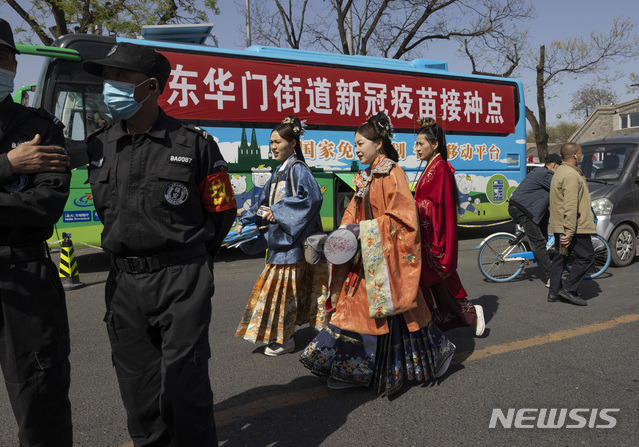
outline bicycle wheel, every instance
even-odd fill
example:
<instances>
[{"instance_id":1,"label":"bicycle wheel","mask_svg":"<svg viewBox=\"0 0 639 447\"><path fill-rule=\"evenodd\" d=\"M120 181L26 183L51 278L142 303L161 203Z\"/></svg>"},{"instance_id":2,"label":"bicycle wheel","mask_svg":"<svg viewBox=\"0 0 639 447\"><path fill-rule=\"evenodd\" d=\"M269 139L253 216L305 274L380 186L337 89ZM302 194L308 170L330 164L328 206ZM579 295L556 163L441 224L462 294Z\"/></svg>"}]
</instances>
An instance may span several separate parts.
<instances>
[{"instance_id":1,"label":"bicycle wheel","mask_svg":"<svg viewBox=\"0 0 639 447\"><path fill-rule=\"evenodd\" d=\"M594 251L594 261L584 277L586 279L591 279L599 276L609 267L611 260L611 252L609 246L603 237L599 235L592 235L591 239ZM571 254L566 265L567 270L570 272L574 258L574 254Z\"/></svg>"},{"instance_id":2,"label":"bicycle wheel","mask_svg":"<svg viewBox=\"0 0 639 447\"><path fill-rule=\"evenodd\" d=\"M517 276L522 270L526 261L522 259L515 259L509 260L508 257L522 253L527 251L522 242L515 243L516 237L510 234L505 233L503 234L497 234L489 238L481 247L478 256L478 265L481 272L487 279L496 282L505 282L511 280Z\"/></svg>"}]
</instances>

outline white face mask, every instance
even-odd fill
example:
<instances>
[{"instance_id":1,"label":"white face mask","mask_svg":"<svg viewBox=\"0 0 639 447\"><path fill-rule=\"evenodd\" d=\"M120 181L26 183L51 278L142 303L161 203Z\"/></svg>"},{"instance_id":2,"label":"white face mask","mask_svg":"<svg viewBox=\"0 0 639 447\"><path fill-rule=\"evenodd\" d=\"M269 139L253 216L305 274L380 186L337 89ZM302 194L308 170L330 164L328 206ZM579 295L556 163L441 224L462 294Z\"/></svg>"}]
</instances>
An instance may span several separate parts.
<instances>
[{"instance_id":1,"label":"white face mask","mask_svg":"<svg viewBox=\"0 0 639 447\"><path fill-rule=\"evenodd\" d=\"M0 69L0 101L4 99L8 95L12 93L14 89L15 72L4 69Z\"/></svg>"}]
</instances>

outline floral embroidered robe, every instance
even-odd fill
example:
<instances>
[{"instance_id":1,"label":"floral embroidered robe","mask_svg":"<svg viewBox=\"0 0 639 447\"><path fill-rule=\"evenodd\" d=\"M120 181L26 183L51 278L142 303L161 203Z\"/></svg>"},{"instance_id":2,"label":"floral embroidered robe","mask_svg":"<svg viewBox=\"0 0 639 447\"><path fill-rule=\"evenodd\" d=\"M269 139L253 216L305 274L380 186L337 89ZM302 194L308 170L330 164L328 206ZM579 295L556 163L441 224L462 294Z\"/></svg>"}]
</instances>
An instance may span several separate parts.
<instances>
[{"instance_id":1,"label":"floral embroidered robe","mask_svg":"<svg viewBox=\"0 0 639 447\"><path fill-rule=\"evenodd\" d=\"M456 205L454 197L454 168L438 154L433 160L429 163L417 185L415 193L415 200L419 217L422 240L422 285L428 287L442 282L453 297L458 299L465 298L467 294L457 273L458 245Z\"/></svg>"},{"instance_id":2,"label":"floral embroidered robe","mask_svg":"<svg viewBox=\"0 0 639 447\"><path fill-rule=\"evenodd\" d=\"M344 214L341 225L359 223L362 252L362 262L359 266L352 263L333 267L333 279L331 283L331 298L327 305L327 309L336 308L330 323L341 329L364 334L381 335L389 332L387 317L372 318L384 309L387 315L402 314L411 333L426 326L430 320L430 313L419 287L421 267L420 238L418 219L413 198L404 171L391 160L380 154L365 174L370 171L368 182L361 182L357 192ZM366 221L363 200L366 189L370 189L370 203L373 219Z\"/></svg>"}]
</instances>

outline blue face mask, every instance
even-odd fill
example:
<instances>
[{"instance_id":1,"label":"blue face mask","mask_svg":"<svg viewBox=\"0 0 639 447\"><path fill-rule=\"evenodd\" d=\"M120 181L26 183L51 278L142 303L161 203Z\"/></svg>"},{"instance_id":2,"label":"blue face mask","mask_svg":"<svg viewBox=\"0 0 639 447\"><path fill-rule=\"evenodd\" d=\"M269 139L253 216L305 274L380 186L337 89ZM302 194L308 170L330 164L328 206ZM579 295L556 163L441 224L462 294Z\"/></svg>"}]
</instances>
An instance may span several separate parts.
<instances>
[{"instance_id":1,"label":"blue face mask","mask_svg":"<svg viewBox=\"0 0 639 447\"><path fill-rule=\"evenodd\" d=\"M103 83L103 93L104 101L108 108L112 116L115 121L132 117L140 108L142 104L150 96L148 96L140 103L136 102L134 98L135 88L149 81L147 78L146 80L136 85L130 83L110 80Z\"/></svg>"},{"instance_id":2,"label":"blue face mask","mask_svg":"<svg viewBox=\"0 0 639 447\"><path fill-rule=\"evenodd\" d=\"M14 86L15 72L4 69L0 69L0 101L2 101L6 96L11 94L14 90Z\"/></svg>"}]
</instances>

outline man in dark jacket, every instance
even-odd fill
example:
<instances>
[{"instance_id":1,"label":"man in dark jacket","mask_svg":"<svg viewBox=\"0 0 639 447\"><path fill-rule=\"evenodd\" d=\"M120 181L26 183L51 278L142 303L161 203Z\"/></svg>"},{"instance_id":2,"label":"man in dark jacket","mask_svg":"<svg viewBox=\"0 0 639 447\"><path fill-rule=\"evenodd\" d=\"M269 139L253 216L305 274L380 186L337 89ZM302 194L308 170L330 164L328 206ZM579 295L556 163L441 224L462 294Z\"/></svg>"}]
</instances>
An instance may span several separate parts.
<instances>
[{"instance_id":1,"label":"man in dark jacket","mask_svg":"<svg viewBox=\"0 0 639 447\"><path fill-rule=\"evenodd\" d=\"M10 24L0 18L0 364L12 409L18 425L19 446L71 447L73 443L71 405L69 400L70 374L69 352L70 348L68 319L64 291L55 266L49 256L46 241L53 234L53 227L62 214L69 192L70 177L69 160L65 154L63 128L61 123L42 109L29 108L14 102L10 95L13 89L17 66L16 49ZM4 425L8 424L9 414L4 414Z\"/></svg>"},{"instance_id":2,"label":"man in dark jacket","mask_svg":"<svg viewBox=\"0 0 639 447\"><path fill-rule=\"evenodd\" d=\"M84 62L84 70L104 78L103 96L114 122L88 137L89 177L97 213L103 225L102 248L114 256L106 287L106 321L116 373L127 414L129 432L136 447L183 446L213 447L217 444L208 362L211 354L208 335L212 309L211 300L214 291L213 259L236 216L236 205L226 163L213 137L196 126L185 124L165 114L157 102L168 81L171 71L169 59L147 46L119 42L103 60Z\"/></svg>"},{"instance_id":3,"label":"man in dark jacket","mask_svg":"<svg viewBox=\"0 0 639 447\"><path fill-rule=\"evenodd\" d=\"M514 220L522 226L530 242L533 251L543 273L542 279L548 285L551 263L546 248L550 185L554 172L563 161L558 154L549 154L546 158L545 166L533 169L524 179L511 196L508 209L509 213Z\"/></svg>"}]
</instances>

